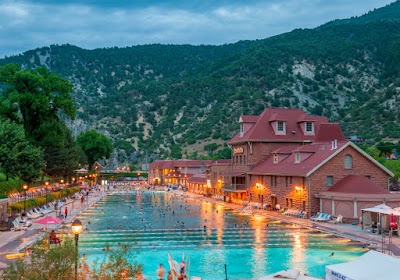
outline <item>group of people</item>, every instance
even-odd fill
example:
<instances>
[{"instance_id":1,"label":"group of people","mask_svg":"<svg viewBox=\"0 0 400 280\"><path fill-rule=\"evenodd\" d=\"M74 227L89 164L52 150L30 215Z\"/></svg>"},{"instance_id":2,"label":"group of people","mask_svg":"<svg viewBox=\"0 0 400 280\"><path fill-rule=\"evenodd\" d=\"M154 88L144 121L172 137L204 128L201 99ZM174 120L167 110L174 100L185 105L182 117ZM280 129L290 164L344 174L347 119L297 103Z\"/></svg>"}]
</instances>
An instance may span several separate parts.
<instances>
[{"instance_id":1,"label":"group of people","mask_svg":"<svg viewBox=\"0 0 400 280\"><path fill-rule=\"evenodd\" d=\"M187 275L185 273L186 269L186 265L185 261L181 260L183 261L180 264L180 271L178 272L173 270L169 270L167 275L167 279L166 280L173 280L175 279L180 280L184 280L188 279ZM165 270L162 264L159 264L159 266L157 270L156 269L157 280L165 280L164 275L165 275Z\"/></svg>"}]
</instances>

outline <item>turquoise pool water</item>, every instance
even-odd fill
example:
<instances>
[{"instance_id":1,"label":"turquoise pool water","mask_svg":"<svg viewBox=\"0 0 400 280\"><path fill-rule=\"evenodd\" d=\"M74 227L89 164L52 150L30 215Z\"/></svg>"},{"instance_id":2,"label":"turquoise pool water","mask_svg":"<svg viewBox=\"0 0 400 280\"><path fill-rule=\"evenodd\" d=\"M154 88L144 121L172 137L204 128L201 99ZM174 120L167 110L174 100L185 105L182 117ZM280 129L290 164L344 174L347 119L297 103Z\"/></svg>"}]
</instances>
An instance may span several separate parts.
<instances>
[{"instance_id":1,"label":"turquoise pool water","mask_svg":"<svg viewBox=\"0 0 400 280\"><path fill-rule=\"evenodd\" d=\"M135 256L134 261L143 264L147 279L155 279L155 270L160 262L168 269L168 251L179 263L184 252L190 259L190 276L199 276L206 280L225 279L224 265L226 264L229 279L251 278L276 272L283 269L294 268L315 277L324 277L325 265L352 260L365 252L360 243L312 230L270 220L258 215L245 214L210 203L159 192L145 192L138 194L114 194L106 197L82 213L79 218L88 230L81 234L79 244L80 255L85 253L89 263L94 260L103 258L105 247L115 248L119 245L128 245ZM329 257L333 251L335 256Z\"/></svg>"}]
</instances>

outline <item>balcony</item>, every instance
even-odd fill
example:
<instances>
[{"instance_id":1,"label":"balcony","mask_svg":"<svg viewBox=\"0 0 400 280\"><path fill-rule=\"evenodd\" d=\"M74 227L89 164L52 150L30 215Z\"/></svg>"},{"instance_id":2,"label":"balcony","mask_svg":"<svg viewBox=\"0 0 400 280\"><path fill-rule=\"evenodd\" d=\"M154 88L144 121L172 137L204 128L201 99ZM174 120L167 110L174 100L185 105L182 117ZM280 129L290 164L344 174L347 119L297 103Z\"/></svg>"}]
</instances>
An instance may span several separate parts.
<instances>
[{"instance_id":1,"label":"balcony","mask_svg":"<svg viewBox=\"0 0 400 280\"><path fill-rule=\"evenodd\" d=\"M246 189L246 184L236 184L230 183L227 183L223 184L223 190L228 191L246 191L247 187Z\"/></svg>"}]
</instances>

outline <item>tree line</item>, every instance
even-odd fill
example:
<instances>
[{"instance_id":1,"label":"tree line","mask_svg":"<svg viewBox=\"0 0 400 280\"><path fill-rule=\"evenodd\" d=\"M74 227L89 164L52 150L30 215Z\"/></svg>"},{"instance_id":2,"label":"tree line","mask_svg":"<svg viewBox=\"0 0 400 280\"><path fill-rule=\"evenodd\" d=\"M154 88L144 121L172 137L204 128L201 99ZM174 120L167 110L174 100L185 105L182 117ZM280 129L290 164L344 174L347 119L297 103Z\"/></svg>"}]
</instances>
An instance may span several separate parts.
<instances>
[{"instance_id":1,"label":"tree line","mask_svg":"<svg viewBox=\"0 0 400 280\"><path fill-rule=\"evenodd\" d=\"M113 149L111 140L94 130L83 132L75 138L65 124L64 120L76 118L76 108L71 96L72 86L68 80L64 79L42 67L28 70L22 69L16 64L8 64L0 67L0 140L0 172L5 174L7 180L11 177L18 177L26 183L30 183L45 175L59 177L72 175L74 170L81 164L89 163L91 168L95 160L109 157Z\"/></svg>"}]
</instances>

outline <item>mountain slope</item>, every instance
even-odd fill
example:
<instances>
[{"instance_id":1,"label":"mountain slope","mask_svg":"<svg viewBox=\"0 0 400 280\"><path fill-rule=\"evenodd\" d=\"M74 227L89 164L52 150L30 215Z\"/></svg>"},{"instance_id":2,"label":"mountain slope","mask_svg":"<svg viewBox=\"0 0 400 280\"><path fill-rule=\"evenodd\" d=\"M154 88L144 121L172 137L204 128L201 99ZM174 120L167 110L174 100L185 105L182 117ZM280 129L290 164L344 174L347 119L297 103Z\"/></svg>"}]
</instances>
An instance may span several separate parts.
<instances>
[{"instance_id":1,"label":"mountain slope","mask_svg":"<svg viewBox=\"0 0 400 280\"><path fill-rule=\"evenodd\" d=\"M70 45L46 47L26 52L21 55L0 60L0 64L15 62L27 68L43 65L69 79L74 85L74 96L78 109L78 119L69 124L75 133L88 128L95 128L111 136L120 152L120 158L136 160L147 149L156 157L180 157L182 147L183 157L194 156L193 150L202 153L223 147L223 143L238 131L237 120L241 114L258 114L267 107L297 107L316 115L326 115L332 121L340 122L346 135L360 135L372 143L384 138L400 138L400 1L390 5L356 18L331 22L314 29L301 29L262 40L246 41L220 46L160 45L150 45L120 48L85 50ZM212 141L221 146L211 145Z\"/></svg>"}]
</instances>

